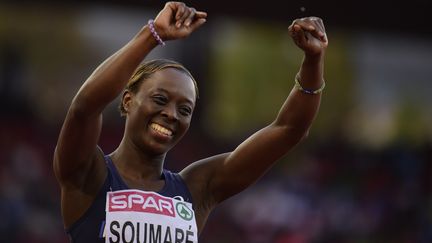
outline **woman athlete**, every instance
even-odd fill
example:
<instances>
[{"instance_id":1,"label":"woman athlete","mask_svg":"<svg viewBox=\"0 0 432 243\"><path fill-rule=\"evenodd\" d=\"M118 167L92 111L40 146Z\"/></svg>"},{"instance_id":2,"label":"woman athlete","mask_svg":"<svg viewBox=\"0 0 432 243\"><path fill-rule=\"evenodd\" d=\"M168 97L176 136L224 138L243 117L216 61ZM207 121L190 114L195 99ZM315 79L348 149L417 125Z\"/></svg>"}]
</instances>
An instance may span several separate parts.
<instances>
[{"instance_id":1,"label":"woman athlete","mask_svg":"<svg viewBox=\"0 0 432 243\"><path fill-rule=\"evenodd\" d=\"M248 138L231 152L217 155L194 162L176 174L164 169L164 160L168 151L183 137L189 127L197 96L196 82L188 70L179 63L168 60L153 60L142 63L151 50L169 40L174 40L187 37L206 22L207 14L178 2L168 2L153 21L149 21L128 43L103 62L84 83L72 100L58 139L53 161L54 171L61 188L61 206L64 225L72 242L197 242L208 216L218 204L248 187L264 174L268 169L306 136L319 108L321 92L324 87L323 74L324 56L328 43L322 19L315 17L308 17L294 20L287 30L294 42L305 53L299 72L292 78L294 86L275 119L269 124ZM107 156L97 145L102 127L102 113L106 106L121 94L121 111L125 118L125 128L123 137L118 147Z\"/></svg>"}]
</instances>

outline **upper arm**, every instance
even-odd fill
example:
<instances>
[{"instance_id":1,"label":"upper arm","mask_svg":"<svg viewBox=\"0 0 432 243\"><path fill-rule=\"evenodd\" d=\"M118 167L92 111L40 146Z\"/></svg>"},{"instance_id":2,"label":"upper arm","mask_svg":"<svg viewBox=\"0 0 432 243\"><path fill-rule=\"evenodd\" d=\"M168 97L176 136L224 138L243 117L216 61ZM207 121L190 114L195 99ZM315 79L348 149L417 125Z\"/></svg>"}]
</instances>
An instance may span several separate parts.
<instances>
[{"instance_id":1,"label":"upper arm","mask_svg":"<svg viewBox=\"0 0 432 243\"><path fill-rule=\"evenodd\" d=\"M97 171L98 167L102 167L103 163L103 158L102 153L97 146L102 124L102 114L89 114L73 102L67 114L61 130L55 150L53 164L55 175L62 186L71 185L77 187L82 187L86 179L92 171Z\"/></svg>"},{"instance_id":2,"label":"upper arm","mask_svg":"<svg viewBox=\"0 0 432 243\"><path fill-rule=\"evenodd\" d=\"M304 131L282 126L278 126L272 124L258 131L243 142L221 162L213 176L210 186L211 190L216 194L218 200L223 200L243 190L255 182L278 160L282 157L304 137Z\"/></svg>"},{"instance_id":3,"label":"upper arm","mask_svg":"<svg viewBox=\"0 0 432 243\"><path fill-rule=\"evenodd\" d=\"M288 127L278 126L272 124L255 133L237 147L234 151L207 158L196 162L187 167L181 172L192 192L194 199L207 205L211 205L216 204L243 190L252 184L266 172L273 164L290 150L295 145L299 142L304 135L303 131L287 131Z\"/></svg>"}]
</instances>

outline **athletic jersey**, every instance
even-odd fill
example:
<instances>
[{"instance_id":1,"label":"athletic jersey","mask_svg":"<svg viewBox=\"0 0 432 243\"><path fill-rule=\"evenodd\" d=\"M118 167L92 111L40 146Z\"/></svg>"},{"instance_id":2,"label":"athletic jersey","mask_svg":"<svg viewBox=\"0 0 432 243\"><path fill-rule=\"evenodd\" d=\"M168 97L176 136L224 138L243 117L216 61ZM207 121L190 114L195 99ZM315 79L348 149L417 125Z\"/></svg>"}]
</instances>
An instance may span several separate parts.
<instances>
[{"instance_id":1,"label":"athletic jersey","mask_svg":"<svg viewBox=\"0 0 432 243\"><path fill-rule=\"evenodd\" d=\"M129 242L144 242L148 243L167 242L197 242L197 229L194 212L192 208L192 197L185 183L179 175L164 169L162 177L165 181L164 187L158 192L150 192L130 189L122 179L109 156L105 156L108 173L103 185L91 206L87 210L81 218L66 230L71 242L76 243ZM181 221L183 225L179 226L177 222Z\"/></svg>"}]
</instances>

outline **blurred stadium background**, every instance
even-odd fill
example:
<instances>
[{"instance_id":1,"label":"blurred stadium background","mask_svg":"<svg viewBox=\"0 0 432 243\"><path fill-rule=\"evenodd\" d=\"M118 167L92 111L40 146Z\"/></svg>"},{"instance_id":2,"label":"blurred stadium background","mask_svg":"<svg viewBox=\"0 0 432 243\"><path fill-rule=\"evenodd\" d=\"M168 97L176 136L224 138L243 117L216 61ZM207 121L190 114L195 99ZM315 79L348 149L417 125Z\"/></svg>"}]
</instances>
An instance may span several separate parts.
<instances>
[{"instance_id":1,"label":"blurred stadium background","mask_svg":"<svg viewBox=\"0 0 432 243\"><path fill-rule=\"evenodd\" d=\"M168 43L165 48L157 47L148 58L162 57L178 60L191 70L198 81L201 94L190 132L168 157L166 166L176 172L192 161L214 154L231 150L246 137L272 120L293 85L293 78L303 56L291 42L286 29L294 18L312 15L323 17L331 43L327 52L325 74L327 84L320 112L308 138L283 159L255 185L224 203L211 216L199 242L207 243L226 242L325 243L395 243L432 242L432 64L432 35L428 13L429 1L415 0L403 3L363 1L341 3L334 1L293 1L238 2L224 1L205 1L189 4L210 13L206 25L187 39ZM59 189L52 173L52 155L58 133L69 104L81 84L98 64L128 41L149 18L153 18L164 5L159 1L1 1L0 6L0 101L3 107L0 116L0 242L13 243L68 242L62 226L59 204ZM116 110L117 100L106 111L100 144L106 153L112 152L122 137L123 121Z\"/></svg>"}]
</instances>

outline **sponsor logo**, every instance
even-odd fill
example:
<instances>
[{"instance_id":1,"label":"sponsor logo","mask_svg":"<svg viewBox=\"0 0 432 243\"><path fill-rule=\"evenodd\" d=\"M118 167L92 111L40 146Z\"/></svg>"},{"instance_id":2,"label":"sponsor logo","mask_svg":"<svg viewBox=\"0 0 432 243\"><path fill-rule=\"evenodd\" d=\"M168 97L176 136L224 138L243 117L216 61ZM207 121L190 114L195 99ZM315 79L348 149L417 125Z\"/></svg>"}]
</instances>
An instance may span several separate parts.
<instances>
[{"instance_id":1,"label":"sponsor logo","mask_svg":"<svg viewBox=\"0 0 432 243\"><path fill-rule=\"evenodd\" d=\"M108 206L107 210L110 212L129 211L142 212L158 214L175 217L174 207L172 199L163 197L155 193L135 190L131 190L127 191L118 191L109 193L108 198Z\"/></svg>"},{"instance_id":2,"label":"sponsor logo","mask_svg":"<svg viewBox=\"0 0 432 243\"><path fill-rule=\"evenodd\" d=\"M175 207L178 215L183 219L187 221L190 221L193 217L193 211L189 208L188 208L186 204L182 202L178 202Z\"/></svg>"}]
</instances>

